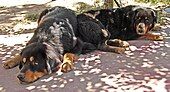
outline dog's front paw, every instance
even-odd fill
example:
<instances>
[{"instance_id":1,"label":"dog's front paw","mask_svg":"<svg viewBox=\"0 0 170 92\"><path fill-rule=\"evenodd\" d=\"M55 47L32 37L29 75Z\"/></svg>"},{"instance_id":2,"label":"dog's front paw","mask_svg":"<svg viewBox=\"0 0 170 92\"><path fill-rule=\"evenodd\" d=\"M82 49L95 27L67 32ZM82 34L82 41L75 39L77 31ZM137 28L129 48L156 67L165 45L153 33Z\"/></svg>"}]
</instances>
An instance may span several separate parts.
<instances>
[{"instance_id":1,"label":"dog's front paw","mask_svg":"<svg viewBox=\"0 0 170 92\"><path fill-rule=\"evenodd\" d=\"M117 48L116 47L115 52L121 54L125 52L125 48Z\"/></svg>"},{"instance_id":2,"label":"dog's front paw","mask_svg":"<svg viewBox=\"0 0 170 92\"><path fill-rule=\"evenodd\" d=\"M73 68L73 63L69 62L63 62L61 66L61 71L66 73L67 72L71 71Z\"/></svg>"},{"instance_id":3,"label":"dog's front paw","mask_svg":"<svg viewBox=\"0 0 170 92\"><path fill-rule=\"evenodd\" d=\"M126 41L122 41L122 47L129 47L131 45Z\"/></svg>"},{"instance_id":4,"label":"dog's front paw","mask_svg":"<svg viewBox=\"0 0 170 92\"><path fill-rule=\"evenodd\" d=\"M22 59L20 55L15 55L14 58L12 58L3 63L3 67L6 69L10 69L13 68L19 64Z\"/></svg>"},{"instance_id":5,"label":"dog's front paw","mask_svg":"<svg viewBox=\"0 0 170 92\"><path fill-rule=\"evenodd\" d=\"M15 67L16 65L16 63L11 59L3 63L3 67L6 69L10 69Z\"/></svg>"},{"instance_id":6,"label":"dog's front paw","mask_svg":"<svg viewBox=\"0 0 170 92\"><path fill-rule=\"evenodd\" d=\"M157 41L163 41L164 39L164 37L162 36L157 35L157 37L156 35L154 40Z\"/></svg>"},{"instance_id":7,"label":"dog's front paw","mask_svg":"<svg viewBox=\"0 0 170 92\"><path fill-rule=\"evenodd\" d=\"M129 47L129 43L127 41L123 41L119 39L115 39L111 40L111 39L107 41L106 40L106 44L112 46L121 47L125 47L123 48Z\"/></svg>"}]
</instances>

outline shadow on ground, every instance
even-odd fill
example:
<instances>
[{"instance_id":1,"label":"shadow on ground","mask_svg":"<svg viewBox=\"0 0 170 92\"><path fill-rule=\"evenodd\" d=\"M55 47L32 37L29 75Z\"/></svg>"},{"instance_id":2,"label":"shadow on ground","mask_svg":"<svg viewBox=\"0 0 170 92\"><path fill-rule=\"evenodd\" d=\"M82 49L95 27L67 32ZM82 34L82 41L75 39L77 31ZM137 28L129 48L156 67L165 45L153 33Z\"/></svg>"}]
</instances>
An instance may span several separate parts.
<instances>
[{"instance_id":1,"label":"shadow on ground","mask_svg":"<svg viewBox=\"0 0 170 92\"><path fill-rule=\"evenodd\" d=\"M59 72L54 73L46 76L40 79L34 83L27 85L23 85L18 82L16 76L19 71L17 67L11 70L6 70L1 67L0 68L1 73L0 78L0 91L12 92L27 91L37 92L46 91L54 92L58 91L61 92L65 92L69 90L69 92L86 92L88 91L93 92L97 92L101 91L106 92L114 92L112 91L121 92L125 91L128 92L149 92L153 91L160 92L170 92L170 31L170 27L168 26L159 33L165 36L165 41L153 41L139 40L129 41L133 48L130 48L125 54L105 53L107 52L96 51L85 55L81 55L77 62L75 64L75 69L68 73L63 74ZM21 50L24 46L24 44L16 44L12 46L1 44L0 47L0 60L4 61L13 55Z\"/></svg>"},{"instance_id":2,"label":"shadow on ground","mask_svg":"<svg viewBox=\"0 0 170 92\"><path fill-rule=\"evenodd\" d=\"M36 5L38 4L26 4L28 5L24 5L16 6L0 8L0 21L1 25L3 23L11 23L12 21L13 20L18 17L23 17L21 16L28 13L33 14L31 13L38 14L43 10L48 7L47 6L46 4Z\"/></svg>"},{"instance_id":3,"label":"shadow on ground","mask_svg":"<svg viewBox=\"0 0 170 92\"><path fill-rule=\"evenodd\" d=\"M37 26L36 21L35 22L36 23L27 20L28 19L24 19L28 16L34 18L38 18L37 16L45 9L50 6L46 5L48 4L29 4L25 5L15 6L10 7L6 7L0 8L0 34L8 34L16 32L18 34L17 32L20 31L24 32L26 30L21 26L30 25L32 27L31 25L36 26L36 24ZM34 19L35 21L37 19ZM33 32L32 30L31 32ZM28 30L28 27L27 28Z\"/></svg>"},{"instance_id":4,"label":"shadow on ground","mask_svg":"<svg viewBox=\"0 0 170 92\"><path fill-rule=\"evenodd\" d=\"M125 54L105 53L107 52L96 51L85 55L81 55L77 62L75 62L75 69L68 73L64 73L57 72L46 76L40 79L34 83L27 85L23 85L19 83L16 77L19 70L17 66L15 69L6 70L2 67L0 67L0 91L3 92L43 92L41 91L50 92L58 92L56 91L63 92L153 92L170 92L170 30L170 26L168 25L163 27L163 28L159 33L165 37L165 41L152 41L140 40L128 41L132 46L127 50ZM0 66L5 61L21 50L32 35L33 34L24 34L26 33L18 35L0 35L0 62ZM12 24L16 18L21 17L25 14L30 13L40 13L47 5L36 5L32 4L30 5L18 6L7 8L0 8L0 24L1 22L0 29L7 30L13 28ZM3 28L8 27L10 28Z\"/></svg>"}]
</instances>

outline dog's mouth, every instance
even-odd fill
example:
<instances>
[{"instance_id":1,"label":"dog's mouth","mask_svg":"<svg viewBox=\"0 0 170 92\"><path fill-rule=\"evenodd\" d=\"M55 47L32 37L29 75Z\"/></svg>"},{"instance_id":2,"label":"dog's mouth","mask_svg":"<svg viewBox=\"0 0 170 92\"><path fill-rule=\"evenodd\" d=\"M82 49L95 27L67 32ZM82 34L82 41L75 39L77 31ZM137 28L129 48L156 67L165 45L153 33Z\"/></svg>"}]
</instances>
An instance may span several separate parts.
<instances>
[{"instance_id":1,"label":"dog's mouth","mask_svg":"<svg viewBox=\"0 0 170 92\"><path fill-rule=\"evenodd\" d=\"M36 78L38 79L33 81L28 81L20 79L19 80L20 84L26 85L34 82L38 80L40 78Z\"/></svg>"},{"instance_id":2,"label":"dog's mouth","mask_svg":"<svg viewBox=\"0 0 170 92\"><path fill-rule=\"evenodd\" d=\"M19 80L21 84L27 84L32 83L36 81L40 78L47 74L46 72L33 72L29 70L24 73L19 73L17 77Z\"/></svg>"},{"instance_id":3,"label":"dog's mouth","mask_svg":"<svg viewBox=\"0 0 170 92\"><path fill-rule=\"evenodd\" d=\"M146 32L142 29L137 29L137 34L140 35L144 35L145 33Z\"/></svg>"},{"instance_id":4,"label":"dog's mouth","mask_svg":"<svg viewBox=\"0 0 170 92\"><path fill-rule=\"evenodd\" d=\"M136 31L138 35L145 35L147 33L148 27L143 23L139 23L136 27Z\"/></svg>"}]
</instances>

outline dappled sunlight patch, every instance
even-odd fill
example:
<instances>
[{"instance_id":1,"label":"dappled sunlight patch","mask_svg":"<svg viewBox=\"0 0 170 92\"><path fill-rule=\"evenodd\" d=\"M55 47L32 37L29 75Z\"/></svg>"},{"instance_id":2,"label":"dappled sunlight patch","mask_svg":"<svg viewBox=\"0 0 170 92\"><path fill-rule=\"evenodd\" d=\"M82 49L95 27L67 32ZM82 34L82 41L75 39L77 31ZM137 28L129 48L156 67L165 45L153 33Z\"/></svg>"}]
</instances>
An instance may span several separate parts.
<instances>
[{"instance_id":1,"label":"dappled sunlight patch","mask_svg":"<svg viewBox=\"0 0 170 92\"><path fill-rule=\"evenodd\" d=\"M67 73L63 73L60 71L55 72L54 74L48 75L37 81L36 82L25 87L26 90L31 91L54 91L59 89L60 90L67 90L67 88L73 89L74 91L77 90L83 91L106 92L120 92L124 91L135 92L145 92L149 91L162 92L166 92L165 90L169 88L170 84L168 80L169 77L170 79L170 70L168 62L169 58L169 42L167 41L144 41L144 44L139 45L135 45L135 44L130 48L128 48L125 54L106 53L106 52L95 51L95 52L80 56L76 63L75 61L75 66L73 70ZM1 57L0 58L1 60L5 60L10 57L15 53L13 52L17 52L22 49L25 45L24 45L28 39L26 39L26 40L22 42L18 42L19 44L10 45L4 44L0 44L0 53ZM0 86L0 91L5 89L4 88ZM10 35L5 37L13 37L13 35ZM23 40L22 37L19 39Z\"/></svg>"},{"instance_id":2,"label":"dappled sunlight patch","mask_svg":"<svg viewBox=\"0 0 170 92\"><path fill-rule=\"evenodd\" d=\"M29 23L17 23L13 28L14 32L25 30L35 29L38 25L37 26L37 22L31 22Z\"/></svg>"},{"instance_id":3,"label":"dappled sunlight patch","mask_svg":"<svg viewBox=\"0 0 170 92\"><path fill-rule=\"evenodd\" d=\"M42 79L41 81L46 82L52 81L54 79L53 76L46 79Z\"/></svg>"},{"instance_id":4,"label":"dappled sunlight patch","mask_svg":"<svg viewBox=\"0 0 170 92\"><path fill-rule=\"evenodd\" d=\"M50 89L46 86L48 85L40 85L42 86L38 86L37 89L41 91L48 91Z\"/></svg>"},{"instance_id":5,"label":"dappled sunlight patch","mask_svg":"<svg viewBox=\"0 0 170 92\"><path fill-rule=\"evenodd\" d=\"M51 88L55 88L58 87L58 86L54 84L54 85L51 86Z\"/></svg>"},{"instance_id":6,"label":"dappled sunlight patch","mask_svg":"<svg viewBox=\"0 0 170 92\"><path fill-rule=\"evenodd\" d=\"M36 86L29 86L25 88L28 90L32 90L36 88Z\"/></svg>"},{"instance_id":7,"label":"dappled sunlight patch","mask_svg":"<svg viewBox=\"0 0 170 92\"><path fill-rule=\"evenodd\" d=\"M150 79L150 77L144 77L144 80L137 80L133 78L135 77L124 74L123 77L121 74L121 77L119 73L118 76L116 75L111 74L104 78L101 78L101 82L102 81L110 87L108 87L107 88L108 91L108 88L110 88L113 90L108 92L117 91L117 92L120 91L131 91L129 92L136 91L134 92L139 91L139 92L143 91L141 92L148 91L164 92L166 92L165 83L166 78L165 80L164 78L160 80L156 79Z\"/></svg>"},{"instance_id":8,"label":"dappled sunlight patch","mask_svg":"<svg viewBox=\"0 0 170 92\"><path fill-rule=\"evenodd\" d=\"M129 48L132 52L133 51L137 50L137 47L135 46L129 46Z\"/></svg>"},{"instance_id":9,"label":"dappled sunlight patch","mask_svg":"<svg viewBox=\"0 0 170 92\"><path fill-rule=\"evenodd\" d=\"M5 92L5 91L4 87L0 85L0 90L1 92Z\"/></svg>"},{"instance_id":10,"label":"dappled sunlight patch","mask_svg":"<svg viewBox=\"0 0 170 92\"><path fill-rule=\"evenodd\" d=\"M90 73L97 74L101 72L103 70L96 68L92 69L88 72Z\"/></svg>"},{"instance_id":11,"label":"dappled sunlight patch","mask_svg":"<svg viewBox=\"0 0 170 92\"><path fill-rule=\"evenodd\" d=\"M145 67L150 68L154 66L155 65L145 62L144 61L141 67Z\"/></svg>"},{"instance_id":12,"label":"dappled sunlight patch","mask_svg":"<svg viewBox=\"0 0 170 92\"><path fill-rule=\"evenodd\" d=\"M93 85L92 82L88 82L87 85L86 90L89 91L93 92L97 90L95 89L93 89Z\"/></svg>"},{"instance_id":13,"label":"dappled sunlight patch","mask_svg":"<svg viewBox=\"0 0 170 92\"><path fill-rule=\"evenodd\" d=\"M13 46L17 44L21 44L25 45L28 40L32 37L33 33L31 33L27 34L15 35L0 35L0 43L8 46Z\"/></svg>"},{"instance_id":14,"label":"dappled sunlight patch","mask_svg":"<svg viewBox=\"0 0 170 92\"><path fill-rule=\"evenodd\" d=\"M75 70L74 72L75 76L79 76L83 74L82 71Z\"/></svg>"},{"instance_id":15,"label":"dappled sunlight patch","mask_svg":"<svg viewBox=\"0 0 170 92\"><path fill-rule=\"evenodd\" d=\"M20 15L14 15L16 16L8 19L12 21L18 20L22 20L24 17Z\"/></svg>"}]
</instances>

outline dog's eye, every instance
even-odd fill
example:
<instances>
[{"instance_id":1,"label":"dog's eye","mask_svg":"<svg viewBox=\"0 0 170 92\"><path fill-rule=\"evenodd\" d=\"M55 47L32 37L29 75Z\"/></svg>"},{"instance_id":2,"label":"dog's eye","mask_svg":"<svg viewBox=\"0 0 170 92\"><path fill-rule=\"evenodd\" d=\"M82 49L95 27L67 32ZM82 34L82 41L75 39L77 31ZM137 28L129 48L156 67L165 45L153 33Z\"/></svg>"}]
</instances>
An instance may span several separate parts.
<instances>
[{"instance_id":1,"label":"dog's eye","mask_svg":"<svg viewBox=\"0 0 170 92\"><path fill-rule=\"evenodd\" d=\"M23 63L26 63L26 58L23 58Z\"/></svg>"},{"instance_id":2,"label":"dog's eye","mask_svg":"<svg viewBox=\"0 0 170 92\"><path fill-rule=\"evenodd\" d=\"M34 61L33 63L32 61L32 65L38 65L38 63Z\"/></svg>"},{"instance_id":3,"label":"dog's eye","mask_svg":"<svg viewBox=\"0 0 170 92\"><path fill-rule=\"evenodd\" d=\"M34 57L30 57L30 61L33 61L34 59Z\"/></svg>"},{"instance_id":4,"label":"dog's eye","mask_svg":"<svg viewBox=\"0 0 170 92\"><path fill-rule=\"evenodd\" d=\"M147 16L146 18L145 16L145 20L148 20Z\"/></svg>"},{"instance_id":5,"label":"dog's eye","mask_svg":"<svg viewBox=\"0 0 170 92\"><path fill-rule=\"evenodd\" d=\"M34 65L38 65L37 61L36 63L35 61Z\"/></svg>"},{"instance_id":6,"label":"dog's eye","mask_svg":"<svg viewBox=\"0 0 170 92\"><path fill-rule=\"evenodd\" d=\"M141 20L141 17L136 18L139 20Z\"/></svg>"},{"instance_id":7,"label":"dog's eye","mask_svg":"<svg viewBox=\"0 0 170 92\"><path fill-rule=\"evenodd\" d=\"M32 65L38 65L38 63L36 62L32 62Z\"/></svg>"},{"instance_id":8,"label":"dog's eye","mask_svg":"<svg viewBox=\"0 0 170 92\"><path fill-rule=\"evenodd\" d=\"M150 20L146 17L145 16L145 21L148 22Z\"/></svg>"}]
</instances>

